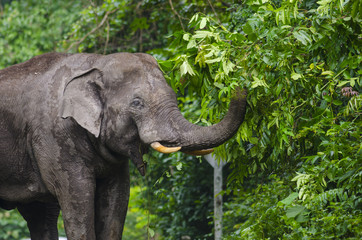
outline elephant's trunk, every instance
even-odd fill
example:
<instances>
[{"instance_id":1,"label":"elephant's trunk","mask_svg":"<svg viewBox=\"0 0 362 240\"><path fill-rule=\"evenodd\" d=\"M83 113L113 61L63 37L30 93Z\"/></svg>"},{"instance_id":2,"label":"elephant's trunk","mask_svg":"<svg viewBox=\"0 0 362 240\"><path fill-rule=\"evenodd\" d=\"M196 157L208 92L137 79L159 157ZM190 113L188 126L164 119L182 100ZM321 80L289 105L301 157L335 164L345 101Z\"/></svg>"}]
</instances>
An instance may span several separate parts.
<instances>
[{"instance_id":1,"label":"elephant's trunk","mask_svg":"<svg viewBox=\"0 0 362 240\"><path fill-rule=\"evenodd\" d=\"M242 91L236 91L235 96L231 100L228 112L222 121L214 125L206 127L202 126L195 125L191 123L183 117L179 111L177 116L175 116L175 121L178 125L178 129L183 129L183 131L179 132L180 142L181 151L189 153L196 155L201 155L206 154L211 152L210 148L218 146L222 144L233 136L237 131L244 119L246 108L246 100L247 92L245 89Z\"/></svg>"},{"instance_id":2,"label":"elephant's trunk","mask_svg":"<svg viewBox=\"0 0 362 240\"><path fill-rule=\"evenodd\" d=\"M206 127L195 125L190 123L185 119L183 117L181 121L187 122L189 130L181 134L183 140L182 143L182 151L192 151L212 148L218 146L222 144L233 136L237 132L239 127L244 119L246 108L246 100L247 92L245 89L242 91L236 91L235 95L231 100L228 112L222 121L214 125Z\"/></svg>"}]
</instances>

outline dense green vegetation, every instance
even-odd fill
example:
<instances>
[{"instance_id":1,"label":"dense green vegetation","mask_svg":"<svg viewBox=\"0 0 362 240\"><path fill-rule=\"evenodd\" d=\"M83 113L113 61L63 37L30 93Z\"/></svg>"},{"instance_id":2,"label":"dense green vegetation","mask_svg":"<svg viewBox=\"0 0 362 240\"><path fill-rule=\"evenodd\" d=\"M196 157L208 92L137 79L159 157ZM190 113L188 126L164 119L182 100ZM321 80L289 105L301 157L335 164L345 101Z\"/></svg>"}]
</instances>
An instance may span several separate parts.
<instances>
[{"instance_id":1,"label":"dense green vegetation","mask_svg":"<svg viewBox=\"0 0 362 240\"><path fill-rule=\"evenodd\" d=\"M361 107L362 73L362 0L245 0L241 1L223 0L214 1L188 0L183 1L151 0L138 1L126 0L88 1L37 1L27 0L22 1L8 1L0 6L0 67L2 68L48 51L90 52L107 53L122 51L138 51L149 52L157 58L171 86L178 92L180 107L185 116L193 122L206 125L218 122L226 111L228 102L236 87L248 88L248 108L245 120L235 137L216 150L216 155L230 162L225 169L224 239L361 239L362 205L361 201L362 177ZM204 160L180 154L164 155L152 152L144 158L149 166L146 178L141 178L134 170L132 196L124 239L198 239L212 239L212 169ZM17 239L26 235L25 225L16 214L0 211L0 239Z\"/></svg>"}]
</instances>

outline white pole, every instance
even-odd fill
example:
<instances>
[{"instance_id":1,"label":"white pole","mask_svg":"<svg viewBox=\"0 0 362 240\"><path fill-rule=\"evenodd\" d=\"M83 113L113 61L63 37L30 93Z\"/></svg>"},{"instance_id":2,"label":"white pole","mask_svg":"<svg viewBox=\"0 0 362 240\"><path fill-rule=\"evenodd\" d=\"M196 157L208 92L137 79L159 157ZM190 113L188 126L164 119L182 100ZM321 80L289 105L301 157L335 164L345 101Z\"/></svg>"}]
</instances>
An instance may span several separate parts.
<instances>
[{"instance_id":1,"label":"white pole","mask_svg":"<svg viewBox=\"0 0 362 240\"><path fill-rule=\"evenodd\" d=\"M222 223L223 211L222 207L223 203L223 199L221 194L223 181L222 172L223 166L227 163L221 160L219 165L218 162L214 155L208 154L209 155L205 155L205 158L214 169L214 222L215 236L215 240L221 240L222 238Z\"/></svg>"}]
</instances>

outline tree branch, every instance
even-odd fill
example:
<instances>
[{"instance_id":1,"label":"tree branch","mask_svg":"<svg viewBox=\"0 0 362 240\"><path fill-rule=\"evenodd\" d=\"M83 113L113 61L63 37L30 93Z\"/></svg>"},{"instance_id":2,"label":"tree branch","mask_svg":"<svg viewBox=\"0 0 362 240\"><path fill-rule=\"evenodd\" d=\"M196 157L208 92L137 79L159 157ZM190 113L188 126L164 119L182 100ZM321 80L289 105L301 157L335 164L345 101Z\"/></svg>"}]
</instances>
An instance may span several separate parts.
<instances>
[{"instance_id":1,"label":"tree branch","mask_svg":"<svg viewBox=\"0 0 362 240\"><path fill-rule=\"evenodd\" d=\"M221 0L217 0L220 2L222 2L220 3L226 7L231 7L231 4L225 2Z\"/></svg>"},{"instance_id":2,"label":"tree branch","mask_svg":"<svg viewBox=\"0 0 362 240\"><path fill-rule=\"evenodd\" d=\"M185 31L181 18L181 17L175 9L173 5L172 0L169 0L169 3L171 7L171 9L173 12L178 18L180 22L182 29Z\"/></svg>"},{"instance_id":3,"label":"tree branch","mask_svg":"<svg viewBox=\"0 0 362 240\"><path fill-rule=\"evenodd\" d=\"M3 8L1 0L0 1L0 16L4 15L3 14Z\"/></svg>"},{"instance_id":4,"label":"tree branch","mask_svg":"<svg viewBox=\"0 0 362 240\"><path fill-rule=\"evenodd\" d=\"M210 0L208 0L208 2L212 9L215 15L215 16L217 19L219 23L220 25L221 23L221 22L218 16L218 15L215 10Z\"/></svg>"},{"instance_id":5,"label":"tree branch","mask_svg":"<svg viewBox=\"0 0 362 240\"><path fill-rule=\"evenodd\" d=\"M99 24L84 36L78 41L71 44L66 51L68 51L74 47L75 46L79 46L79 44L83 42L88 36L92 34L96 31L101 27L103 26L103 25L106 21L109 15L117 11L119 9L117 8L111 11L107 11L102 20Z\"/></svg>"},{"instance_id":6,"label":"tree branch","mask_svg":"<svg viewBox=\"0 0 362 240\"><path fill-rule=\"evenodd\" d=\"M107 34L106 41L103 54L106 54L107 49L109 40L109 30L110 28L108 20L106 23L107 23Z\"/></svg>"}]
</instances>

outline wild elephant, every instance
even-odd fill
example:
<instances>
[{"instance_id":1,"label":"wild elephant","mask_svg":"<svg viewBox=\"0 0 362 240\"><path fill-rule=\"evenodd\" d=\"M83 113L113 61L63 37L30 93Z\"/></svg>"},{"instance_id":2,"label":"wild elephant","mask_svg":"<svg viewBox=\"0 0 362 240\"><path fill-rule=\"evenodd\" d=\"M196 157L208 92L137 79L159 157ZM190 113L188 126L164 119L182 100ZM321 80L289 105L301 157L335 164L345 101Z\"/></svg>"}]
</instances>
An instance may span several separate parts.
<instances>
[{"instance_id":1,"label":"wild elephant","mask_svg":"<svg viewBox=\"0 0 362 240\"><path fill-rule=\"evenodd\" d=\"M146 54L119 53L110 55L49 53L35 57L28 61L0 70L0 207L7 209L17 208L28 223L32 239L47 240L57 239L58 235L56 221L61 208L68 240L121 239L129 196L129 158L136 165L141 174L146 174L142 156L150 146L159 151L166 153L174 152L179 150L196 154L208 153L210 148L220 145L234 135L244 118L246 105L246 91L239 91L231 101L229 111L221 122L212 126L204 127L191 124L181 114L177 105L176 95L166 82L154 58Z\"/></svg>"}]
</instances>

